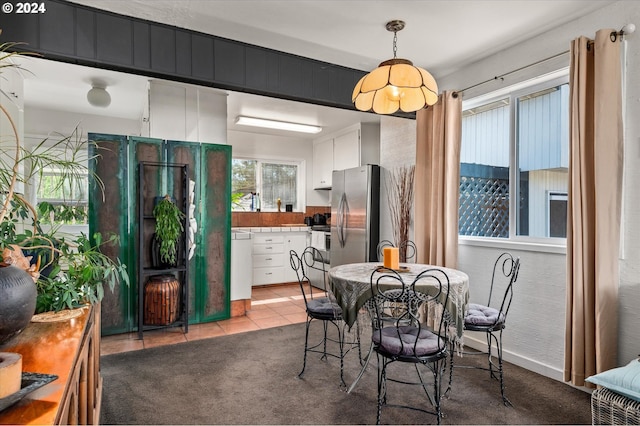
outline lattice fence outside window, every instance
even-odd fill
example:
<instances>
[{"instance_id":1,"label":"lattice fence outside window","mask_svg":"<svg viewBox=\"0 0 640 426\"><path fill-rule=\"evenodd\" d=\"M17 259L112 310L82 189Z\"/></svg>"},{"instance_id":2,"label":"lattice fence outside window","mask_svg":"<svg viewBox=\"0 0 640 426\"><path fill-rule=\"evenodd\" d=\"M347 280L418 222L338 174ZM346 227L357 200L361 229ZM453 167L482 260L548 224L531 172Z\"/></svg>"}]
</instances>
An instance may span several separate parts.
<instances>
[{"instance_id":1,"label":"lattice fence outside window","mask_svg":"<svg viewBox=\"0 0 640 426\"><path fill-rule=\"evenodd\" d=\"M461 176L460 181L459 216L459 235L509 238L509 182L505 179L472 177L468 176Z\"/></svg>"}]
</instances>

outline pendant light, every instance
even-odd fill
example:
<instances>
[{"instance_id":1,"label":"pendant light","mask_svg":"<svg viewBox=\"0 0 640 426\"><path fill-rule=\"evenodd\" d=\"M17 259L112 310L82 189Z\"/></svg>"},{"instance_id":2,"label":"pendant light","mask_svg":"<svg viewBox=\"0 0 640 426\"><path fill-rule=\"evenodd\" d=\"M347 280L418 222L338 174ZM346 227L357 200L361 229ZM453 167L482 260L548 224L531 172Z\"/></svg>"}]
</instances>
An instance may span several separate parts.
<instances>
[{"instance_id":1,"label":"pendant light","mask_svg":"<svg viewBox=\"0 0 640 426\"><path fill-rule=\"evenodd\" d=\"M378 114L392 114L399 110L406 112L413 112L434 104L438 101L438 88L435 80L429 72L421 68L414 66L412 62L406 59L396 58L397 44L397 32L404 28L406 22L399 20L394 20L386 23L386 29L394 33L393 44L393 58L380 63L379 67L362 77L355 87L352 96L355 108L362 111L372 111Z\"/></svg>"}]
</instances>

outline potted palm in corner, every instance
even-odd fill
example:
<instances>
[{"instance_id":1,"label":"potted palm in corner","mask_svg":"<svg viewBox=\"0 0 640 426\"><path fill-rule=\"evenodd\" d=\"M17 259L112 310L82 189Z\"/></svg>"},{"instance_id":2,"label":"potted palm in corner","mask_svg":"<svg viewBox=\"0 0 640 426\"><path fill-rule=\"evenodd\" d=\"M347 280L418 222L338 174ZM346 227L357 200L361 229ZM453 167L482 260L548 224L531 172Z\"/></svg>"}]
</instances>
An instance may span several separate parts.
<instances>
[{"instance_id":1,"label":"potted palm in corner","mask_svg":"<svg viewBox=\"0 0 640 426\"><path fill-rule=\"evenodd\" d=\"M183 223L185 215L179 208L169 195L165 195L155 206L153 210L153 215L155 219L155 232L152 243L153 251L153 267L174 266L178 264L178 250L184 231L184 227Z\"/></svg>"}]
</instances>

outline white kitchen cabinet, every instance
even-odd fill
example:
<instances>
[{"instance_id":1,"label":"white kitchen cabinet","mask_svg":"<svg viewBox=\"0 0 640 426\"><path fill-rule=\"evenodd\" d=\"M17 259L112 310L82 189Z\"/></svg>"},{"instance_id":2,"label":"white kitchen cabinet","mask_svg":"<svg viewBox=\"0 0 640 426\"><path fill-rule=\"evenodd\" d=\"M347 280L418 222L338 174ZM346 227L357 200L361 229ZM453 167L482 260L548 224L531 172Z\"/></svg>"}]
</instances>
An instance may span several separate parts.
<instances>
[{"instance_id":1,"label":"white kitchen cabinet","mask_svg":"<svg viewBox=\"0 0 640 426\"><path fill-rule=\"evenodd\" d=\"M231 244L231 272L230 277L231 283L230 300L236 300L251 299L251 286L253 277L252 270L252 256L246 256L252 249L252 234L248 232L240 232L232 231Z\"/></svg>"},{"instance_id":2,"label":"white kitchen cabinet","mask_svg":"<svg viewBox=\"0 0 640 426\"><path fill-rule=\"evenodd\" d=\"M290 251L293 250L300 256L304 250L309 244L309 232L291 232L285 235L284 252L285 255L284 266L285 264L284 273L285 282L297 282L298 278L296 272L290 265Z\"/></svg>"},{"instance_id":3,"label":"white kitchen cabinet","mask_svg":"<svg viewBox=\"0 0 640 426\"><path fill-rule=\"evenodd\" d=\"M252 254L253 286L282 283L291 282L297 282L297 277L290 265L289 254L290 250L294 250L301 253L308 244L308 233L305 229L304 231L260 232L253 233L252 246Z\"/></svg>"},{"instance_id":4,"label":"white kitchen cabinet","mask_svg":"<svg viewBox=\"0 0 640 426\"><path fill-rule=\"evenodd\" d=\"M331 183L333 167L333 158L334 154L333 150L334 142L332 137L331 139L323 140L313 145L313 189L326 189L331 188Z\"/></svg>"},{"instance_id":5,"label":"white kitchen cabinet","mask_svg":"<svg viewBox=\"0 0 640 426\"><path fill-rule=\"evenodd\" d=\"M313 148L313 189L331 189L332 183L332 170L342 170L369 164L379 164L380 140L380 128L378 123L358 123L315 142Z\"/></svg>"},{"instance_id":6,"label":"white kitchen cabinet","mask_svg":"<svg viewBox=\"0 0 640 426\"><path fill-rule=\"evenodd\" d=\"M337 136L333 139L333 170L342 170L360 166L360 128L353 128L345 133Z\"/></svg>"}]
</instances>

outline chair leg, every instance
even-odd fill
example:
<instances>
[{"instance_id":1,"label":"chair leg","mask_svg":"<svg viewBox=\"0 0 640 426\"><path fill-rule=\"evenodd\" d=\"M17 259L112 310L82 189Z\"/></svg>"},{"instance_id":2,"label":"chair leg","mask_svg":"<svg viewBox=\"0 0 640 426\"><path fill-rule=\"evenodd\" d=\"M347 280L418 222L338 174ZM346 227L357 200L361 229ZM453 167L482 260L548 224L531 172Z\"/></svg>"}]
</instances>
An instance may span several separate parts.
<instances>
[{"instance_id":1,"label":"chair leg","mask_svg":"<svg viewBox=\"0 0 640 426\"><path fill-rule=\"evenodd\" d=\"M307 317L305 335L305 344L304 348L303 365L302 371L298 374L298 377L301 378L306 368L307 352L308 344L309 328L310 326L311 318Z\"/></svg>"},{"instance_id":2,"label":"chair leg","mask_svg":"<svg viewBox=\"0 0 640 426\"><path fill-rule=\"evenodd\" d=\"M381 420L381 414L382 406L386 401L386 374L387 360L384 358L381 359L381 355L377 354L378 368L378 386L377 405L376 424L379 425Z\"/></svg>"},{"instance_id":3,"label":"chair leg","mask_svg":"<svg viewBox=\"0 0 640 426\"><path fill-rule=\"evenodd\" d=\"M338 339L340 358L340 377L341 385L346 388L346 383L344 379L344 328L347 326L345 322L342 328L337 324L336 325L338 332ZM326 344L326 338L325 340L325 346Z\"/></svg>"},{"instance_id":4,"label":"chair leg","mask_svg":"<svg viewBox=\"0 0 640 426\"><path fill-rule=\"evenodd\" d=\"M328 321L322 321L323 323L324 331L323 350L323 355L321 358L322 360L326 360L327 358L327 335Z\"/></svg>"},{"instance_id":5,"label":"chair leg","mask_svg":"<svg viewBox=\"0 0 640 426\"><path fill-rule=\"evenodd\" d=\"M448 386L443 396L448 398L452 387L453 371L454 358L455 344L454 342L451 342L450 349L449 371L449 379Z\"/></svg>"},{"instance_id":6,"label":"chair leg","mask_svg":"<svg viewBox=\"0 0 640 426\"><path fill-rule=\"evenodd\" d=\"M446 358L443 358L435 363L433 372L434 378L434 407L436 412L437 418L437 424L441 424L442 415L441 406L441 388L442 374L444 373L446 366Z\"/></svg>"},{"instance_id":7,"label":"chair leg","mask_svg":"<svg viewBox=\"0 0 640 426\"><path fill-rule=\"evenodd\" d=\"M502 343L502 330L500 330L499 336L500 337L496 338L497 344L498 357L500 382L501 394L503 401L505 406L513 406L509 399L505 395L504 374L503 369L502 350L503 352Z\"/></svg>"}]
</instances>

